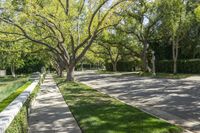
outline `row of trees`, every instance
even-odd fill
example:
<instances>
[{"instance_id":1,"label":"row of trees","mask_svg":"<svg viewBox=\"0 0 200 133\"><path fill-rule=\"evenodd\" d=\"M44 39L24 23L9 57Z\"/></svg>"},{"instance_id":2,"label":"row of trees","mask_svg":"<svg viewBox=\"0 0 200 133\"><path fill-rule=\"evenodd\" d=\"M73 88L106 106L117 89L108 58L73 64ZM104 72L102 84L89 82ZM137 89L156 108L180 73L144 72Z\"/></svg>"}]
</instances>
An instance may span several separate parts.
<instances>
[{"instance_id":1,"label":"row of trees","mask_svg":"<svg viewBox=\"0 0 200 133\"><path fill-rule=\"evenodd\" d=\"M63 70L67 70L67 81L74 81L74 70L76 65L83 61L86 57L92 60L110 62L113 64L113 70L117 71L116 65L119 60L141 60L141 67L143 71L150 71L149 54L152 49L156 52L156 59L167 59L169 54L169 58L173 59L174 63L174 73L178 72L176 66L180 50L183 57L185 48L190 47L195 47L192 49L196 50L199 32L198 32L200 13L199 2L196 0L115 0L99 0L95 1L89 0L79 0L75 1L69 0L19 0L15 1L11 0L1 0L0 7L0 38L1 44L13 45L15 47L25 47L29 44L32 46L41 47L47 54L51 61L50 61L57 71L60 76ZM9 54L7 57L11 57Z\"/></svg>"},{"instance_id":2,"label":"row of trees","mask_svg":"<svg viewBox=\"0 0 200 133\"><path fill-rule=\"evenodd\" d=\"M14 78L16 76L16 72L19 73L30 73L38 71L40 71L43 66L45 66L47 67L52 63L50 54L47 53L45 49L41 47L37 47L31 43L27 44L24 42L20 42L16 43L8 41L9 42L0 43L0 70L8 70L8 75L9 74L13 74L12 75ZM9 72L8 68L9 69L11 70Z\"/></svg>"},{"instance_id":3,"label":"row of trees","mask_svg":"<svg viewBox=\"0 0 200 133\"><path fill-rule=\"evenodd\" d=\"M114 25L116 21L120 21L120 19L115 12L122 10L123 7L126 6L126 0L112 1L107 0L91 1L80 0L76 1L68 1L60 0L52 1L34 0L20 1L19 0L17 4L13 4L11 0L3 1L3 7L0 19L1 21L1 29L0 33L2 33L1 38L8 38L25 39L33 42L36 44L41 45L47 47L52 54L60 69L64 66L67 71L67 80L72 81L74 80L73 72L76 65L81 60L95 40L103 30ZM4 27L8 27L7 29Z\"/></svg>"},{"instance_id":4,"label":"row of trees","mask_svg":"<svg viewBox=\"0 0 200 133\"><path fill-rule=\"evenodd\" d=\"M115 32L106 31L113 35L117 33L118 37L116 38L122 37L121 41L122 40L128 40L128 42L123 41L125 44L121 42L112 41L112 37L110 37L113 44L115 42L115 48L117 44L118 50L122 53L118 56L123 55L124 58L122 47L127 48L128 43L128 48L135 56L140 58L142 62L142 70L146 72L151 70L150 66L151 64L149 60L150 54L152 50L156 52L156 60L173 60L173 73L177 73L177 59L184 59L199 58L199 25L199 9L200 2L196 0L170 0L164 1L156 0L152 1L146 0L135 0L127 9L120 12L120 16L122 17L122 21L114 28ZM107 45L104 43L107 47L114 47L111 45ZM119 33L126 33L126 35L122 35ZM109 60L114 64L112 58ZM134 47L129 47L134 45L135 43Z\"/></svg>"}]
</instances>

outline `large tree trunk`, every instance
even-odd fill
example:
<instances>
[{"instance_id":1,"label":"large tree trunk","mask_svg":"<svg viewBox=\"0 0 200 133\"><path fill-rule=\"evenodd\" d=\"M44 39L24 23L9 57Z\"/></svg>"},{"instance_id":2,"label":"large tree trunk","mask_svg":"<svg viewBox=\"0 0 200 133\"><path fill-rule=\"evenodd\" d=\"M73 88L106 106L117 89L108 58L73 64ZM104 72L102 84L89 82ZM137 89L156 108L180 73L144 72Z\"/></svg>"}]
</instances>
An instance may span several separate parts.
<instances>
[{"instance_id":1,"label":"large tree trunk","mask_svg":"<svg viewBox=\"0 0 200 133\"><path fill-rule=\"evenodd\" d=\"M148 45L146 41L144 41L143 44L142 59L142 69L144 72L148 72L148 68L147 55L147 50L148 46L146 45Z\"/></svg>"},{"instance_id":2,"label":"large tree trunk","mask_svg":"<svg viewBox=\"0 0 200 133\"><path fill-rule=\"evenodd\" d=\"M14 66L12 64L11 69L11 73L14 78L16 77L15 70Z\"/></svg>"},{"instance_id":3,"label":"large tree trunk","mask_svg":"<svg viewBox=\"0 0 200 133\"><path fill-rule=\"evenodd\" d=\"M176 74L177 72L177 60L175 58L173 66L173 73Z\"/></svg>"},{"instance_id":4,"label":"large tree trunk","mask_svg":"<svg viewBox=\"0 0 200 133\"><path fill-rule=\"evenodd\" d=\"M113 68L113 71L116 72L117 70L117 62L113 62L112 64Z\"/></svg>"},{"instance_id":5,"label":"large tree trunk","mask_svg":"<svg viewBox=\"0 0 200 133\"><path fill-rule=\"evenodd\" d=\"M57 66L55 66L56 73L59 77L59 67Z\"/></svg>"},{"instance_id":6,"label":"large tree trunk","mask_svg":"<svg viewBox=\"0 0 200 133\"><path fill-rule=\"evenodd\" d=\"M59 77L59 71L60 70L56 69L56 73Z\"/></svg>"},{"instance_id":7,"label":"large tree trunk","mask_svg":"<svg viewBox=\"0 0 200 133\"><path fill-rule=\"evenodd\" d=\"M69 65L69 67L67 69L67 79L65 80L70 81L74 81L75 80L74 77L74 73L75 65Z\"/></svg>"},{"instance_id":8,"label":"large tree trunk","mask_svg":"<svg viewBox=\"0 0 200 133\"><path fill-rule=\"evenodd\" d=\"M176 74L177 72L177 66L178 52L178 43L173 40L172 48L173 58L173 73Z\"/></svg>"},{"instance_id":9,"label":"large tree trunk","mask_svg":"<svg viewBox=\"0 0 200 133\"><path fill-rule=\"evenodd\" d=\"M63 75L63 68L60 66L58 65L55 67L57 75L60 77L64 76Z\"/></svg>"},{"instance_id":10,"label":"large tree trunk","mask_svg":"<svg viewBox=\"0 0 200 133\"><path fill-rule=\"evenodd\" d=\"M59 77L63 77L63 71L60 67L59 72Z\"/></svg>"},{"instance_id":11,"label":"large tree trunk","mask_svg":"<svg viewBox=\"0 0 200 133\"><path fill-rule=\"evenodd\" d=\"M84 71L83 67L83 63L81 63L81 71Z\"/></svg>"}]
</instances>

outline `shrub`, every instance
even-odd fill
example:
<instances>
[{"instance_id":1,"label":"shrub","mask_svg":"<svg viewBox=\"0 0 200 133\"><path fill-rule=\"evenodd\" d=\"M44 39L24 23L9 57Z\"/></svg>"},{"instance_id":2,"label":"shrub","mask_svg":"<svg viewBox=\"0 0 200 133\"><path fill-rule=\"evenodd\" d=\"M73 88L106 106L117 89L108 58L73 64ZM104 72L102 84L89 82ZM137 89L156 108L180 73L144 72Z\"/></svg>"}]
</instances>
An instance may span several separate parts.
<instances>
[{"instance_id":1,"label":"shrub","mask_svg":"<svg viewBox=\"0 0 200 133\"><path fill-rule=\"evenodd\" d=\"M113 71L112 63L106 63L105 65L106 71Z\"/></svg>"},{"instance_id":2,"label":"shrub","mask_svg":"<svg viewBox=\"0 0 200 133\"><path fill-rule=\"evenodd\" d=\"M90 70L91 68L91 70L96 69L102 67L98 64L96 64L90 63L92 64L88 63L84 63L82 64L77 64L76 66L76 70L81 70L82 68L86 70Z\"/></svg>"},{"instance_id":3,"label":"shrub","mask_svg":"<svg viewBox=\"0 0 200 133\"><path fill-rule=\"evenodd\" d=\"M117 62L117 71L122 71L123 72L127 71L131 71L135 70L135 62L133 61L121 61ZM105 66L107 71L113 71L113 68L112 63L106 63Z\"/></svg>"}]
</instances>

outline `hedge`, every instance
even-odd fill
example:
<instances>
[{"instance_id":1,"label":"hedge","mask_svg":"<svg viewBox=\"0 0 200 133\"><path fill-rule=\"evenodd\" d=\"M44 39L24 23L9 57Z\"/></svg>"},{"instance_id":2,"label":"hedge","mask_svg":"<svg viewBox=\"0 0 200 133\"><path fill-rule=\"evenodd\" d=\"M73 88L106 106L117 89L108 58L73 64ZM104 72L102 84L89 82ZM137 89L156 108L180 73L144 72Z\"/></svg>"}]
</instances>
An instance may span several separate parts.
<instances>
[{"instance_id":1,"label":"hedge","mask_svg":"<svg viewBox=\"0 0 200 133\"><path fill-rule=\"evenodd\" d=\"M89 70L92 69L90 70L96 69L102 67L98 64L88 64L90 63L86 64L88 63L82 63L84 64L80 64L76 65L76 70L81 70L82 68L88 70Z\"/></svg>"},{"instance_id":2,"label":"hedge","mask_svg":"<svg viewBox=\"0 0 200 133\"><path fill-rule=\"evenodd\" d=\"M200 59L192 59L188 60L178 60L177 63L177 72L180 73L191 73L195 74L196 73L200 73ZM173 71L173 60L164 60L156 62L156 72L168 73L172 73Z\"/></svg>"},{"instance_id":3,"label":"hedge","mask_svg":"<svg viewBox=\"0 0 200 133\"><path fill-rule=\"evenodd\" d=\"M124 61L120 61L118 62L117 63L117 71L123 71L121 72L125 71L124 72L128 71L132 71L135 70L135 62L131 61L126 61L128 62ZM112 63L106 63L105 66L107 71L113 71L113 68Z\"/></svg>"}]
</instances>

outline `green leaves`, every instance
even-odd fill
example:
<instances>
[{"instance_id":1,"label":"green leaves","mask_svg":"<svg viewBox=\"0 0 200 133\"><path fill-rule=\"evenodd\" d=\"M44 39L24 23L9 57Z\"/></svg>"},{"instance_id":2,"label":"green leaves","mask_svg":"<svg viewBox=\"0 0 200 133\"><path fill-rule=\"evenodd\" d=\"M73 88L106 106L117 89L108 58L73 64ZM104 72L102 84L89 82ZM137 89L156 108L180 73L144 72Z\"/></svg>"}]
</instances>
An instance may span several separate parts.
<instances>
[{"instance_id":1,"label":"green leaves","mask_svg":"<svg viewBox=\"0 0 200 133\"><path fill-rule=\"evenodd\" d=\"M164 1L160 2L160 7L159 11L163 14L162 23L164 30L167 30L170 35L176 37L182 36L184 31L185 30L186 30L189 24L190 16L189 18L190 13L188 12L186 12L186 4L181 0L167 0L169 1Z\"/></svg>"},{"instance_id":2,"label":"green leaves","mask_svg":"<svg viewBox=\"0 0 200 133\"><path fill-rule=\"evenodd\" d=\"M195 9L194 13L195 12L196 17L199 22L200 22L200 6L199 6Z\"/></svg>"},{"instance_id":3,"label":"green leaves","mask_svg":"<svg viewBox=\"0 0 200 133\"><path fill-rule=\"evenodd\" d=\"M22 57L21 59L22 54L21 47L20 49L19 45L11 44L3 44L5 45L1 45L0 48L0 56L1 54L0 62L1 62L0 64L1 68L11 68L9 67L14 66L16 68L18 68L24 65L22 64L24 63Z\"/></svg>"}]
</instances>

